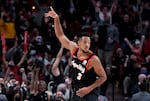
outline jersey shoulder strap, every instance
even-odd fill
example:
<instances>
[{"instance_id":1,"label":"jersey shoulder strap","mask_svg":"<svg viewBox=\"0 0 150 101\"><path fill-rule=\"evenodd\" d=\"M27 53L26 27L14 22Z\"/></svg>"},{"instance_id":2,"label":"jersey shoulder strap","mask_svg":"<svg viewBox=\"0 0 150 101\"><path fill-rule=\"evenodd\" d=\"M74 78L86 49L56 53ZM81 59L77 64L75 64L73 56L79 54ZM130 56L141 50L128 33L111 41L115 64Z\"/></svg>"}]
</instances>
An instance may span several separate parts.
<instances>
[{"instance_id":1,"label":"jersey shoulder strap","mask_svg":"<svg viewBox=\"0 0 150 101\"><path fill-rule=\"evenodd\" d=\"M78 53L79 48L76 48L73 54L75 56L77 56L77 51Z\"/></svg>"},{"instance_id":2,"label":"jersey shoulder strap","mask_svg":"<svg viewBox=\"0 0 150 101\"><path fill-rule=\"evenodd\" d=\"M92 52L87 59L87 62L90 58L91 60L91 57L95 55L93 52Z\"/></svg>"}]
</instances>

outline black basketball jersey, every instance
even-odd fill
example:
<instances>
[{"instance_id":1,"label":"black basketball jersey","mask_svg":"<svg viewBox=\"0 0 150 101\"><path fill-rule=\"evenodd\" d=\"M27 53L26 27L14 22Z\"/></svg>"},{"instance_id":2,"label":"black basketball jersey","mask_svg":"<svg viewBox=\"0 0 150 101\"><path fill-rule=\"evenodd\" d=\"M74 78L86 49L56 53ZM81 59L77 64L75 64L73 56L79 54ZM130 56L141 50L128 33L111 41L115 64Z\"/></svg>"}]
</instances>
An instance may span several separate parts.
<instances>
[{"instance_id":1,"label":"black basketball jersey","mask_svg":"<svg viewBox=\"0 0 150 101\"><path fill-rule=\"evenodd\" d=\"M78 90L79 88L86 87L90 85L96 81L96 77L97 77L96 73L94 72L94 68L88 69L87 65L90 58L92 58L93 55L95 55L91 52L88 57L88 58L82 60L77 57L77 54L79 49L77 49L73 55L72 58L72 67L70 69L70 75L72 79L72 81L73 85L72 83L73 90Z\"/></svg>"}]
</instances>

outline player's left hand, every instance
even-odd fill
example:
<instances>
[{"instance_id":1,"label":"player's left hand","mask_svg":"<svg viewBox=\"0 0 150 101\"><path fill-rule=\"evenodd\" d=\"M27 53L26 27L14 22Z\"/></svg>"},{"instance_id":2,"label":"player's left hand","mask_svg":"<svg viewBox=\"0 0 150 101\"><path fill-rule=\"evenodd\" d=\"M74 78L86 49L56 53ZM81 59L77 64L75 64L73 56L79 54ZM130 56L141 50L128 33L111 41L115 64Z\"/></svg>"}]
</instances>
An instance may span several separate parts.
<instances>
[{"instance_id":1,"label":"player's left hand","mask_svg":"<svg viewBox=\"0 0 150 101\"><path fill-rule=\"evenodd\" d=\"M84 88L80 88L80 89L76 91L76 95L80 97L83 97L92 91L91 90L89 87L82 87Z\"/></svg>"}]
</instances>

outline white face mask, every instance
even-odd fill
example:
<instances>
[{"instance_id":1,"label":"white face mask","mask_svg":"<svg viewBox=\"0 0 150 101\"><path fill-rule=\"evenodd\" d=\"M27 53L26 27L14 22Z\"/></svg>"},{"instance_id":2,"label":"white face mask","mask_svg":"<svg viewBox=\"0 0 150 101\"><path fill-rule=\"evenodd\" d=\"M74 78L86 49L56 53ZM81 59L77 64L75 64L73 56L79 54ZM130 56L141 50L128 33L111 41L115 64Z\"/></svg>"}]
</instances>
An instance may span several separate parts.
<instances>
[{"instance_id":1,"label":"white face mask","mask_svg":"<svg viewBox=\"0 0 150 101\"><path fill-rule=\"evenodd\" d=\"M140 45L140 40L138 39L135 40L135 45L138 46Z\"/></svg>"}]
</instances>

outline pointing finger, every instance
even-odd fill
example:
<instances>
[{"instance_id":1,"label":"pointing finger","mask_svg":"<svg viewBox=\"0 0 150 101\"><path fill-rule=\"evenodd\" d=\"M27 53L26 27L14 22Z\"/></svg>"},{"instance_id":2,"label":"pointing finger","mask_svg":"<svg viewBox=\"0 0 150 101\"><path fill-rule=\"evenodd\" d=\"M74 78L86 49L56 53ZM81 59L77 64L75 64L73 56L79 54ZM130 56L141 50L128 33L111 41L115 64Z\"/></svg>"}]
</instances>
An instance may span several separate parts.
<instances>
[{"instance_id":1,"label":"pointing finger","mask_svg":"<svg viewBox=\"0 0 150 101\"><path fill-rule=\"evenodd\" d=\"M51 11L53 11L55 10L51 7L53 6L50 6Z\"/></svg>"}]
</instances>

